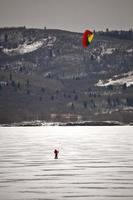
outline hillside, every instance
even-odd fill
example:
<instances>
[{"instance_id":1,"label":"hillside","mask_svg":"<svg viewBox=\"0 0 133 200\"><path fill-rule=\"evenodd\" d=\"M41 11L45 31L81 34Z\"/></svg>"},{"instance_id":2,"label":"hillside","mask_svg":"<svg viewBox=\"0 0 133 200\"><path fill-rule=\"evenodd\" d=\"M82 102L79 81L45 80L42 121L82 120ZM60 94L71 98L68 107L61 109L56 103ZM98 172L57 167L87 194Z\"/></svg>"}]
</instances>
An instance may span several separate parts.
<instances>
[{"instance_id":1,"label":"hillside","mask_svg":"<svg viewBox=\"0 0 133 200\"><path fill-rule=\"evenodd\" d=\"M1 28L0 31L0 113L0 123L8 123L35 120L42 120L52 122L96 121L117 121L125 123L133 123L133 31L96 32L92 43L87 49L83 48L81 42L82 34L78 33L60 30L34 29L28 29L24 27L17 28Z\"/></svg>"}]
</instances>

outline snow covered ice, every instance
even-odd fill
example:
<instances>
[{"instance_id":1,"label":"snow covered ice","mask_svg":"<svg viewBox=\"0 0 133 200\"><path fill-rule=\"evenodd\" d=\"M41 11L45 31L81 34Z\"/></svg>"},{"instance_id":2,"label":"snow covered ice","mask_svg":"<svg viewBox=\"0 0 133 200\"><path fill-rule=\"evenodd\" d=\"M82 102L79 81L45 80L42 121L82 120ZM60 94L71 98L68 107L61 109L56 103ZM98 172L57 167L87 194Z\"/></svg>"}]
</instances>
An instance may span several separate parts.
<instances>
[{"instance_id":1,"label":"snow covered ice","mask_svg":"<svg viewBox=\"0 0 133 200\"><path fill-rule=\"evenodd\" d=\"M58 127L54 127L1 127L0 130L0 199L3 200L66 200L123 200L133 200L133 127L129 126L105 127ZM59 159L54 159L54 150L55 148L59 149Z\"/></svg>"}]
</instances>

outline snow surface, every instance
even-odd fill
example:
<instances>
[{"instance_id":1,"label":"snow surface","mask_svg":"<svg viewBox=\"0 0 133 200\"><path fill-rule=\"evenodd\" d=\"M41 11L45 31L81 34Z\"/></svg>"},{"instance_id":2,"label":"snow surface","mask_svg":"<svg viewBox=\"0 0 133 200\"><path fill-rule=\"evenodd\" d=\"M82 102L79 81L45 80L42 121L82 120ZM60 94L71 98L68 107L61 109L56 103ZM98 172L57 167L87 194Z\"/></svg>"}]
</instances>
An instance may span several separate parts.
<instances>
[{"instance_id":1,"label":"snow surface","mask_svg":"<svg viewBox=\"0 0 133 200\"><path fill-rule=\"evenodd\" d=\"M133 73L131 70L130 72L122 74L121 74L121 78L119 78L120 75L116 75L112 78L111 78L104 82L105 81L99 80L98 83L96 83L96 86L102 86L100 87L111 85L122 85L126 83L127 87L131 85L133 85Z\"/></svg>"},{"instance_id":2,"label":"snow surface","mask_svg":"<svg viewBox=\"0 0 133 200\"><path fill-rule=\"evenodd\" d=\"M133 200L133 158L132 154L133 150L133 127L129 126L113 127L16 127L0 128L0 199L3 200L56 200L104 200ZM55 148L59 149L59 159L54 159L54 154L53 152Z\"/></svg>"}]
</instances>

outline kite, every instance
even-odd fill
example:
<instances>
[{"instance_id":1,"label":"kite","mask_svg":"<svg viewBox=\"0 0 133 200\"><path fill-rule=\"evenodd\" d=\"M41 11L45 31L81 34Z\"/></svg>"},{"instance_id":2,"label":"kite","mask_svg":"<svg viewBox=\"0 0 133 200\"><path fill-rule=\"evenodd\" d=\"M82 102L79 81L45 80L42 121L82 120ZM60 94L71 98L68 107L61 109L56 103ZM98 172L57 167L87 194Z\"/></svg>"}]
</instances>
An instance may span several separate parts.
<instances>
[{"instance_id":1,"label":"kite","mask_svg":"<svg viewBox=\"0 0 133 200\"><path fill-rule=\"evenodd\" d=\"M82 44L84 48L88 47L88 46L92 41L94 37L94 33L89 30L87 30L83 33L82 40Z\"/></svg>"}]
</instances>

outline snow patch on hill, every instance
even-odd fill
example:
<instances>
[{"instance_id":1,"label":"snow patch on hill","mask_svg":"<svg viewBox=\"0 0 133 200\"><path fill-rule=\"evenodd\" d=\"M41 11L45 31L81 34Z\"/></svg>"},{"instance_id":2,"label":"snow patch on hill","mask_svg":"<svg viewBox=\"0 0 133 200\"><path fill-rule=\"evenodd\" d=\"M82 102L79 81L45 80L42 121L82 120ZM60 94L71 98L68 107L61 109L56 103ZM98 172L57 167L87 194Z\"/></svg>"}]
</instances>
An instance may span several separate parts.
<instances>
[{"instance_id":1,"label":"snow patch on hill","mask_svg":"<svg viewBox=\"0 0 133 200\"><path fill-rule=\"evenodd\" d=\"M96 86L100 86L100 87L112 85L121 85L126 84L127 86L127 87L131 85L133 85L133 71L130 71L130 72L119 75L115 75L114 77L109 79L105 81L101 80L98 81L98 83L96 83Z\"/></svg>"},{"instance_id":2,"label":"snow patch on hill","mask_svg":"<svg viewBox=\"0 0 133 200\"><path fill-rule=\"evenodd\" d=\"M26 42L23 44L18 45L18 47L17 48L13 48L9 49L10 48L4 48L2 51L6 54L10 56L19 55L21 55L32 52L40 48L44 45L47 47L53 47L55 40L56 42L56 37L50 37L50 36L47 38L45 38L38 41L36 41L30 44L27 44Z\"/></svg>"},{"instance_id":3,"label":"snow patch on hill","mask_svg":"<svg viewBox=\"0 0 133 200\"><path fill-rule=\"evenodd\" d=\"M115 50L115 48L106 48L103 46L101 46L102 51L101 52L101 56L108 55L112 54Z\"/></svg>"},{"instance_id":4,"label":"snow patch on hill","mask_svg":"<svg viewBox=\"0 0 133 200\"><path fill-rule=\"evenodd\" d=\"M133 51L132 47L131 49L127 49L126 52L128 53L132 53Z\"/></svg>"},{"instance_id":5,"label":"snow patch on hill","mask_svg":"<svg viewBox=\"0 0 133 200\"><path fill-rule=\"evenodd\" d=\"M22 55L23 54L32 52L38 49L43 46L44 42L48 39L44 39L39 41L38 41L31 43L33 44L29 44L23 43L25 44L20 45L16 48L8 49L9 48L4 48L3 51L5 54L13 56L11 55L20 55L18 54Z\"/></svg>"}]
</instances>

